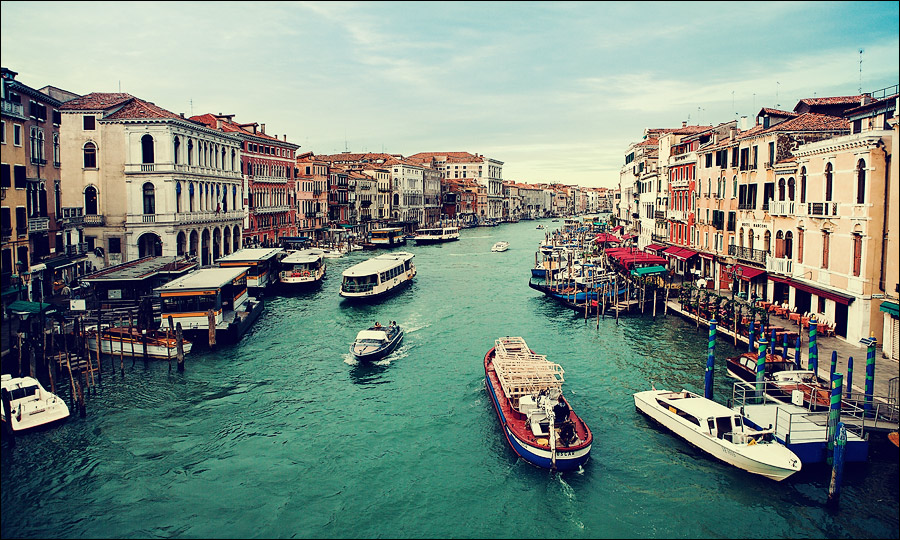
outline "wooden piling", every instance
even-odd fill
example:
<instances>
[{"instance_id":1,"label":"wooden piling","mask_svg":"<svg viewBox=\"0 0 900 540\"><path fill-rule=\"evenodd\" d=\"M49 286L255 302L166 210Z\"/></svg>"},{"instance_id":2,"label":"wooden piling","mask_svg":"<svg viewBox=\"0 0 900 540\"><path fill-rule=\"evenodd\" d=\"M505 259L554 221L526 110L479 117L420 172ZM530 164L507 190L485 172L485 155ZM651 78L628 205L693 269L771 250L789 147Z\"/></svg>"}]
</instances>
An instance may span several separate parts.
<instances>
[{"instance_id":1,"label":"wooden piling","mask_svg":"<svg viewBox=\"0 0 900 540\"><path fill-rule=\"evenodd\" d=\"M182 327L180 321L176 326L176 346L177 366L178 372L184 372L184 357L183 336L183 332Z\"/></svg>"},{"instance_id":2,"label":"wooden piling","mask_svg":"<svg viewBox=\"0 0 900 540\"><path fill-rule=\"evenodd\" d=\"M209 309L207 312L208 320L208 325L209 329L208 331L209 347L214 348L216 344L215 325L215 315L213 310Z\"/></svg>"},{"instance_id":3,"label":"wooden piling","mask_svg":"<svg viewBox=\"0 0 900 540\"><path fill-rule=\"evenodd\" d=\"M54 344L55 338L55 323L51 323L50 344L50 348L48 352L45 356L47 363L48 373L51 389L51 393L56 393L54 377L54 365L56 364L55 359L56 357Z\"/></svg>"},{"instance_id":4,"label":"wooden piling","mask_svg":"<svg viewBox=\"0 0 900 540\"><path fill-rule=\"evenodd\" d=\"M133 316L132 314L129 314L129 321L128 319L129 327L129 336L131 336L130 342L131 348L132 366L133 368L136 360L135 349L133 335L134 327Z\"/></svg>"},{"instance_id":5,"label":"wooden piling","mask_svg":"<svg viewBox=\"0 0 900 540\"><path fill-rule=\"evenodd\" d=\"M120 363L120 374L124 379L124 342L120 340L120 351L119 355ZM119 316L118 321L120 328L122 325L123 320L122 316ZM112 339L111 341L111 349L112 347Z\"/></svg>"},{"instance_id":6,"label":"wooden piling","mask_svg":"<svg viewBox=\"0 0 900 540\"><path fill-rule=\"evenodd\" d=\"M656 315L657 303L657 290L654 286L653 293L653 305L652 316L655 320Z\"/></svg>"},{"instance_id":7,"label":"wooden piling","mask_svg":"<svg viewBox=\"0 0 900 540\"><path fill-rule=\"evenodd\" d=\"M22 363L23 357L23 333L17 331L18 355L18 370L17 375L21 378L23 371L23 367Z\"/></svg>"}]
</instances>

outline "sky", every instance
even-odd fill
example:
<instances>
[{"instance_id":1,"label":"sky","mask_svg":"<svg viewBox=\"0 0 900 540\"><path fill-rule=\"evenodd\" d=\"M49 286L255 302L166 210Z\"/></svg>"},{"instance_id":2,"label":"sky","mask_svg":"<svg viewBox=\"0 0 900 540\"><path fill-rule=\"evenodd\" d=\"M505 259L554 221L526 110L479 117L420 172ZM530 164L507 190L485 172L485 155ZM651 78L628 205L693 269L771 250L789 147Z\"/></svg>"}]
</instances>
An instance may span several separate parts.
<instances>
[{"instance_id":1,"label":"sky","mask_svg":"<svg viewBox=\"0 0 900 540\"><path fill-rule=\"evenodd\" d=\"M420 152L467 151L503 162L503 179L526 183L555 182L592 187L616 187L628 145L642 140L644 129L717 124L747 115L751 124L762 106L790 110L803 98L855 95L900 83L900 15L895 2L133 2L0 2L0 60L22 83L37 89L49 84L78 94L124 91L179 114L235 114L235 121L266 123L266 130L317 154L380 152L410 155Z\"/></svg>"}]
</instances>

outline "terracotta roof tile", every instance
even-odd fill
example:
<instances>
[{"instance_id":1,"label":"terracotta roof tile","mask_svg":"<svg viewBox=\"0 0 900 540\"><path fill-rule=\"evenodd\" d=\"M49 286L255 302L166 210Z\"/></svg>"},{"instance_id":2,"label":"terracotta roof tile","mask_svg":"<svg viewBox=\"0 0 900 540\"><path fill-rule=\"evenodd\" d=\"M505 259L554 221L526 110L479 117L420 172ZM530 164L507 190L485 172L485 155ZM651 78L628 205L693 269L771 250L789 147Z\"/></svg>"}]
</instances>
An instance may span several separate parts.
<instances>
[{"instance_id":1,"label":"terracotta roof tile","mask_svg":"<svg viewBox=\"0 0 900 540\"><path fill-rule=\"evenodd\" d=\"M141 119L148 118L181 118L180 115L159 107L152 103L144 101L138 98L134 98L128 101L117 111L104 117L103 120Z\"/></svg>"},{"instance_id":2,"label":"terracotta roof tile","mask_svg":"<svg viewBox=\"0 0 900 540\"><path fill-rule=\"evenodd\" d=\"M795 117L799 115L799 113L777 109L771 108L763 108L759 111L758 115L773 115L780 116Z\"/></svg>"},{"instance_id":3,"label":"terracotta roof tile","mask_svg":"<svg viewBox=\"0 0 900 540\"><path fill-rule=\"evenodd\" d=\"M807 98L799 100L799 103L804 103L808 105L829 105L854 104L859 104L864 95L865 94L850 96L841 96L814 98Z\"/></svg>"},{"instance_id":4,"label":"terracotta roof tile","mask_svg":"<svg viewBox=\"0 0 900 540\"><path fill-rule=\"evenodd\" d=\"M127 93L104 93L94 92L68 101L59 107L62 110L102 110L116 106L135 97Z\"/></svg>"},{"instance_id":5,"label":"terracotta roof tile","mask_svg":"<svg viewBox=\"0 0 900 540\"><path fill-rule=\"evenodd\" d=\"M787 131L824 131L847 130L851 129L848 121L842 118L815 113L806 113L777 124L767 129L766 132Z\"/></svg>"}]
</instances>

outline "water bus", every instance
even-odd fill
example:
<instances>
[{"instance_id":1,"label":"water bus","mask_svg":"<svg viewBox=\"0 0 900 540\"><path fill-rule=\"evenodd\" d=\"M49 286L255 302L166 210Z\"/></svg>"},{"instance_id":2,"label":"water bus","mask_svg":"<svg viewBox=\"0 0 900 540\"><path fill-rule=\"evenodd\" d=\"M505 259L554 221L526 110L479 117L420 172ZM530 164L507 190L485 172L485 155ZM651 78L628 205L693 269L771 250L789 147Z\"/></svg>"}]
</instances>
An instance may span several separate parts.
<instances>
[{"instance_id":1,"label":"water bus","mask_svg":"<svg viewBox=\"0 0 900 540\"><path fill-rule=\"evenodd\" d=\"M249 296L247 285L248 267L240 267L208 268L197 270L154 289L154 293L161 299L161 329L168 328L170 315L174 324L180 323L185 334L195 342L207 342L209 335L211 310L216 342L232 343L238 341L258 318L264 309L264 305L261 299Z\"/></svg>"},{"instance_id":2,"label":"water bus","mask_svg":"<svg viewBox=\"0 0 900 540\"><path fill-rule=\"evenodd\" d=\"M415 239L416 245L432 244L458 240L460 236L459 227L452 227L423 228L416 231Z\"/></svg>"},{"instance_id":3,"label":"water bus","mask_svg":"<svg viewBox=\"0 0 900 540\"><path fill-rule=\"evenodd\" d=\"M280 270L278 274L279 282L284 289L298 288L321 284L326 272L325 256L322 250L313 248L290 252L280 260Z\"/></svg>"},{"instance_id":4,"label":"water bus","mask_svg":"<svg viewBox=\"0 0 900 540\"><path fill-rule=\"evenodd\" d=\"M527 462L538 467L563 471L578 469L588 460L592 444L592 433L584 421L576 414L562 394L563 370L559 364L549 362L544 355L535 354L521 337L500 337L484 357L485 385L506 439L512 449Z\"/></svg>"},{"instance_id":5,"label":"water bus","mask_svg":"<svg viewBox=\"0 0 900 540\"><path fill-rule=\"evenodd\" d=\"M343 279L340 292L341 296L348 299L368 299L382 296L412 282L416 274L416 269L412 260L414 255L407 252L397 252L379 255L350 267L342 273Z\"/></svg>"},{"instance_id":6,"label":"water bus","mask_svg":"<svg viewBox=\"0 0 900 540\"><path fill-rule=\"evenodd\" d=\"M393 247L403 245L406 243L405 234L402 228L395 227L391 228L373 229L370 234L370 241L369 243L377 247Z\"/></svg>"},{"instance_id":7,"label":"water bus","mask_svg":"<svg viewBox=\"0 0 900 540\"><path fill-rule=\"evenodd\" d=\"M282 248L244 248L218 259L216 263L220 268L235 267L246 267L248 270L246 278L247 287L255 289L264 290L277 279L276 268L279 256L285 252Z\"/></svg>"}]
</instances>

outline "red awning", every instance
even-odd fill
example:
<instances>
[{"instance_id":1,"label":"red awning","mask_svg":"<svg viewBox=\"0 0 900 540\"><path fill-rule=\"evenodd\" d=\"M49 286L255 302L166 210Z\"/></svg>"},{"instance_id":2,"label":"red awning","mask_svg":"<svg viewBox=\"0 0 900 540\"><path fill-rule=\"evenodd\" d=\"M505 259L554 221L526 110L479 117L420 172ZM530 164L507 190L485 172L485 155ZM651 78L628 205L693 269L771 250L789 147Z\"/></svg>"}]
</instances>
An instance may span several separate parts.
<instances>
[{"instance_id":1,"label":"red awning","mask_svg":"<svg viewBox=\"0 0 900 540\"><path fill-rule=\"evenodd\" d=\"M698 252L686 248L682 248L677 252L671 254L674 256L682 260L685 260L698 254Z\"/></svg>"},{"instance_id":2,"label":"red awning","mask_svg":"<svg viewBox=\"0 0 900 540\"><path fill-rule=\"evenodd\" d=\"M786 284L798 290L817 295L848 306L855 298L849 295L816 287L791 278L784 278L776 276L769 276L769 279L773 281Z\"/></svg>"},{"instance_id":3,"label":"red awning","mask_svg":"<svg viewBox=\"0 0 900 540\"><path fill-rule=\"evenodd\" d=\"M637 235L623 235L622 237L622 241L626 241L635 238L637 238Z\"/></svg>"},{"instance_id":4,"label":"red awning","mask_svg":"<svg viewBox=\"0 0 900 540\"><path fill-rule=\"evenodd\" d=\"M652 251L657 252L665 248L665 246L657 244L650 244L646 246L645 246L644 250L647 251Z\"/></svg>"},{"instance_id":5,"label":"red awning","mask_svg":"<svg viewBox=\"0 0 900 540\"><path fill-rule=\"evenodd\" d=\"M669 246L663 250L663 253L669 255L673 255L681 249L680 247L676 246Z\"/></svg>"},{"instance_id":6,"label":"red awning","mask_svg":"<svg viewBox=\"0 0 900 540\"><path fill-rule=\"evenodd\" d=\"M613 235L608 233L600 233L596 235L594 242L599 243L619 243L620 239Z\"/></svg>"},{"instance_id":7,"label":"red awning","mask_svg":"<svg viewBox=\"0 0 900 540\"><path fill-rule=\"evenodd\" d=\"M736 263L732 269L732 275L746 281L749 281L767 272L765 270L747 266Z\"/></svg>"},{"instance_id":8,"label":"red awning","mask_svg":"<svg viewBox=\"0 0 900 540\"><path fill-rule=\"evenodd\" d=\"M714 255L709 253L702 252L698 252L699 256L706 259L712 260L714 259Z\"/></svg>"}]
</instances>

